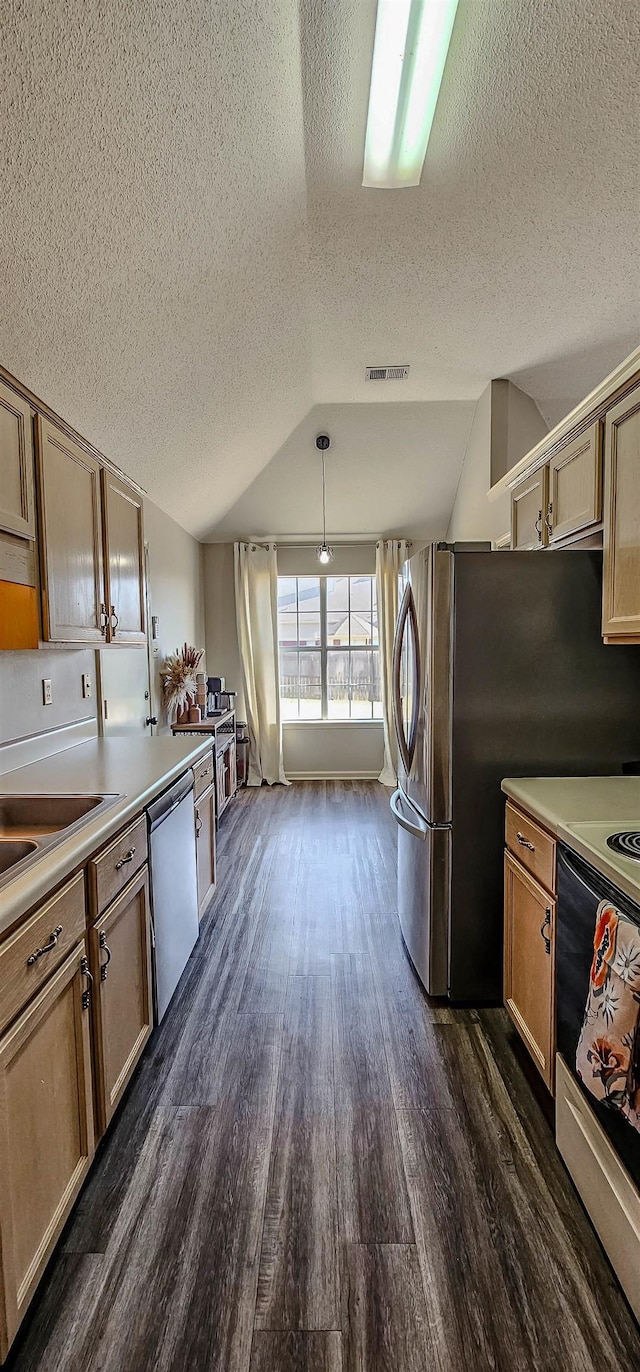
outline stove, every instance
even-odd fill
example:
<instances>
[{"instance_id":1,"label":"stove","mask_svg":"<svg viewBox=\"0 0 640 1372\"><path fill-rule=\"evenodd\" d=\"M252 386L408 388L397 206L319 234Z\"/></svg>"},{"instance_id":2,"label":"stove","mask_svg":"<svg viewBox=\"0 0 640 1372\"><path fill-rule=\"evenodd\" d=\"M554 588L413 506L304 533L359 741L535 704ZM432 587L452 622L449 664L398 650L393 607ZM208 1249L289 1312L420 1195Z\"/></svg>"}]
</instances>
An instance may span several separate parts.
<instances>
[{"instance_id":1,"label":"stove","mask_svg":"<svg viewBox=\"0 0 640 1372\"><path fill-rule=\"evenodd\" d=\"M634 830L624 830L609 835L606 840L608 847L613 851L636 861L640 862L640 831Z\"/></svg>"}]
</instances>

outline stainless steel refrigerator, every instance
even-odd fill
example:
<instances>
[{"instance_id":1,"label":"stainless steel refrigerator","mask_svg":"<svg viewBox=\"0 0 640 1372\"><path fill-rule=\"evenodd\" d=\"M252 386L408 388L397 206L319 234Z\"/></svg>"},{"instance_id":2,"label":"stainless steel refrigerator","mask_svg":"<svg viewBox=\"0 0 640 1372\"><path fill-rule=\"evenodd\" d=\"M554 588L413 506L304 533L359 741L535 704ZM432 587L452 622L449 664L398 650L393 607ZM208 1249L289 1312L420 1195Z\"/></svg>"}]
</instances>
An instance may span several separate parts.
<instances>
[{"instance_id":1,"label":"stainless steel refrigerator","mask_svg":"<svg viewBox=\"0 0 640 1372\"><path fill-rule=\"evenodd\" d=\"M504 797L499 786L505 776L619 775L623 762L640 758L640 647L602 644L601 634L602 553L594 550L531 552L488 551L485 545L436 545L426 548L406 562L394 651L394 714L399 753L398 784L390 802L398 827L398 909L403 938L416 970L429 994L474 1003L502 1000Z\"/></svg>"}]
</instances>

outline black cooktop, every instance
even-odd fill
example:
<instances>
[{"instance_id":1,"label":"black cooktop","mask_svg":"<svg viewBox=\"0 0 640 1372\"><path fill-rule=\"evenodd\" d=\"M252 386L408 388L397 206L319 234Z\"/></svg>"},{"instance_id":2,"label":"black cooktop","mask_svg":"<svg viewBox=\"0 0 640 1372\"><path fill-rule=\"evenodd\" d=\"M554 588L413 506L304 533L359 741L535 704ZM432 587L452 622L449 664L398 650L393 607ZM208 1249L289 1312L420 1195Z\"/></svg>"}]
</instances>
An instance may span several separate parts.
<instances>
[{"instance_id":1,"label":"black cooktop","mask_svg":"<svg viewBox=\"0 0 640 1372\"><path fill-rule=\"evenodd\" d=\"M620 831L607 837L607 844L613 851L640 862L640 831Z\"/></svg>"}]
</instances>

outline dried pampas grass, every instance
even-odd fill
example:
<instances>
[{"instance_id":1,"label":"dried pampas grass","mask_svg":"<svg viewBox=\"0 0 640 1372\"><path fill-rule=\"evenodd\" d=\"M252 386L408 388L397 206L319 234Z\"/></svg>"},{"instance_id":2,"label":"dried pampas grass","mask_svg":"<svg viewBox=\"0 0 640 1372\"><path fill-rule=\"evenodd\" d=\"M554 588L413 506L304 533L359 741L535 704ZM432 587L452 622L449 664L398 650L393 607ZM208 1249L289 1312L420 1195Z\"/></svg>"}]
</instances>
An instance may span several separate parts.
<instances>
[{"instance_id":1,"label":"dried pampas grass","mask_svg":"<svg viewBox=\"0 0 640 1372\"><path fill-rule=\"evenodd\" d=\"M168 656L160 672L163 684L164 697L168 712L181 710L188 706L190 699L196 695L196 671L203 655L203 651L190 646L185 643L182 649Z\"/></svg>"}]
</instances>

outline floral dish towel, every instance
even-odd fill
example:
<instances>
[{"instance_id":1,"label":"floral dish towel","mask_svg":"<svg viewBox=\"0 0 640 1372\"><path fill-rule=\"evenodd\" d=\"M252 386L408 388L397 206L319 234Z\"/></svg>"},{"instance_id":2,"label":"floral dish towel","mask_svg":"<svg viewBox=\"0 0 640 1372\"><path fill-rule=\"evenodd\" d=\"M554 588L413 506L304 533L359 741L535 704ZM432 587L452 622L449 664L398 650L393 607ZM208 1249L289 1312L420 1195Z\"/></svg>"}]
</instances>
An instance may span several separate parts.
<instances>
[{"instance_id":1,"label":"floral dish towel","mask_svg":"<svg viewBox=\"0 0 640 1372\"><path fill-rule=\"evenodd\" d=\"M588 1091L597 1099L624 1115L632 1126L640 1131L640 927L607 901L601 901L597 912L589 990L576 1057L576 1071Z\"/></svg>"}]
</instances>

